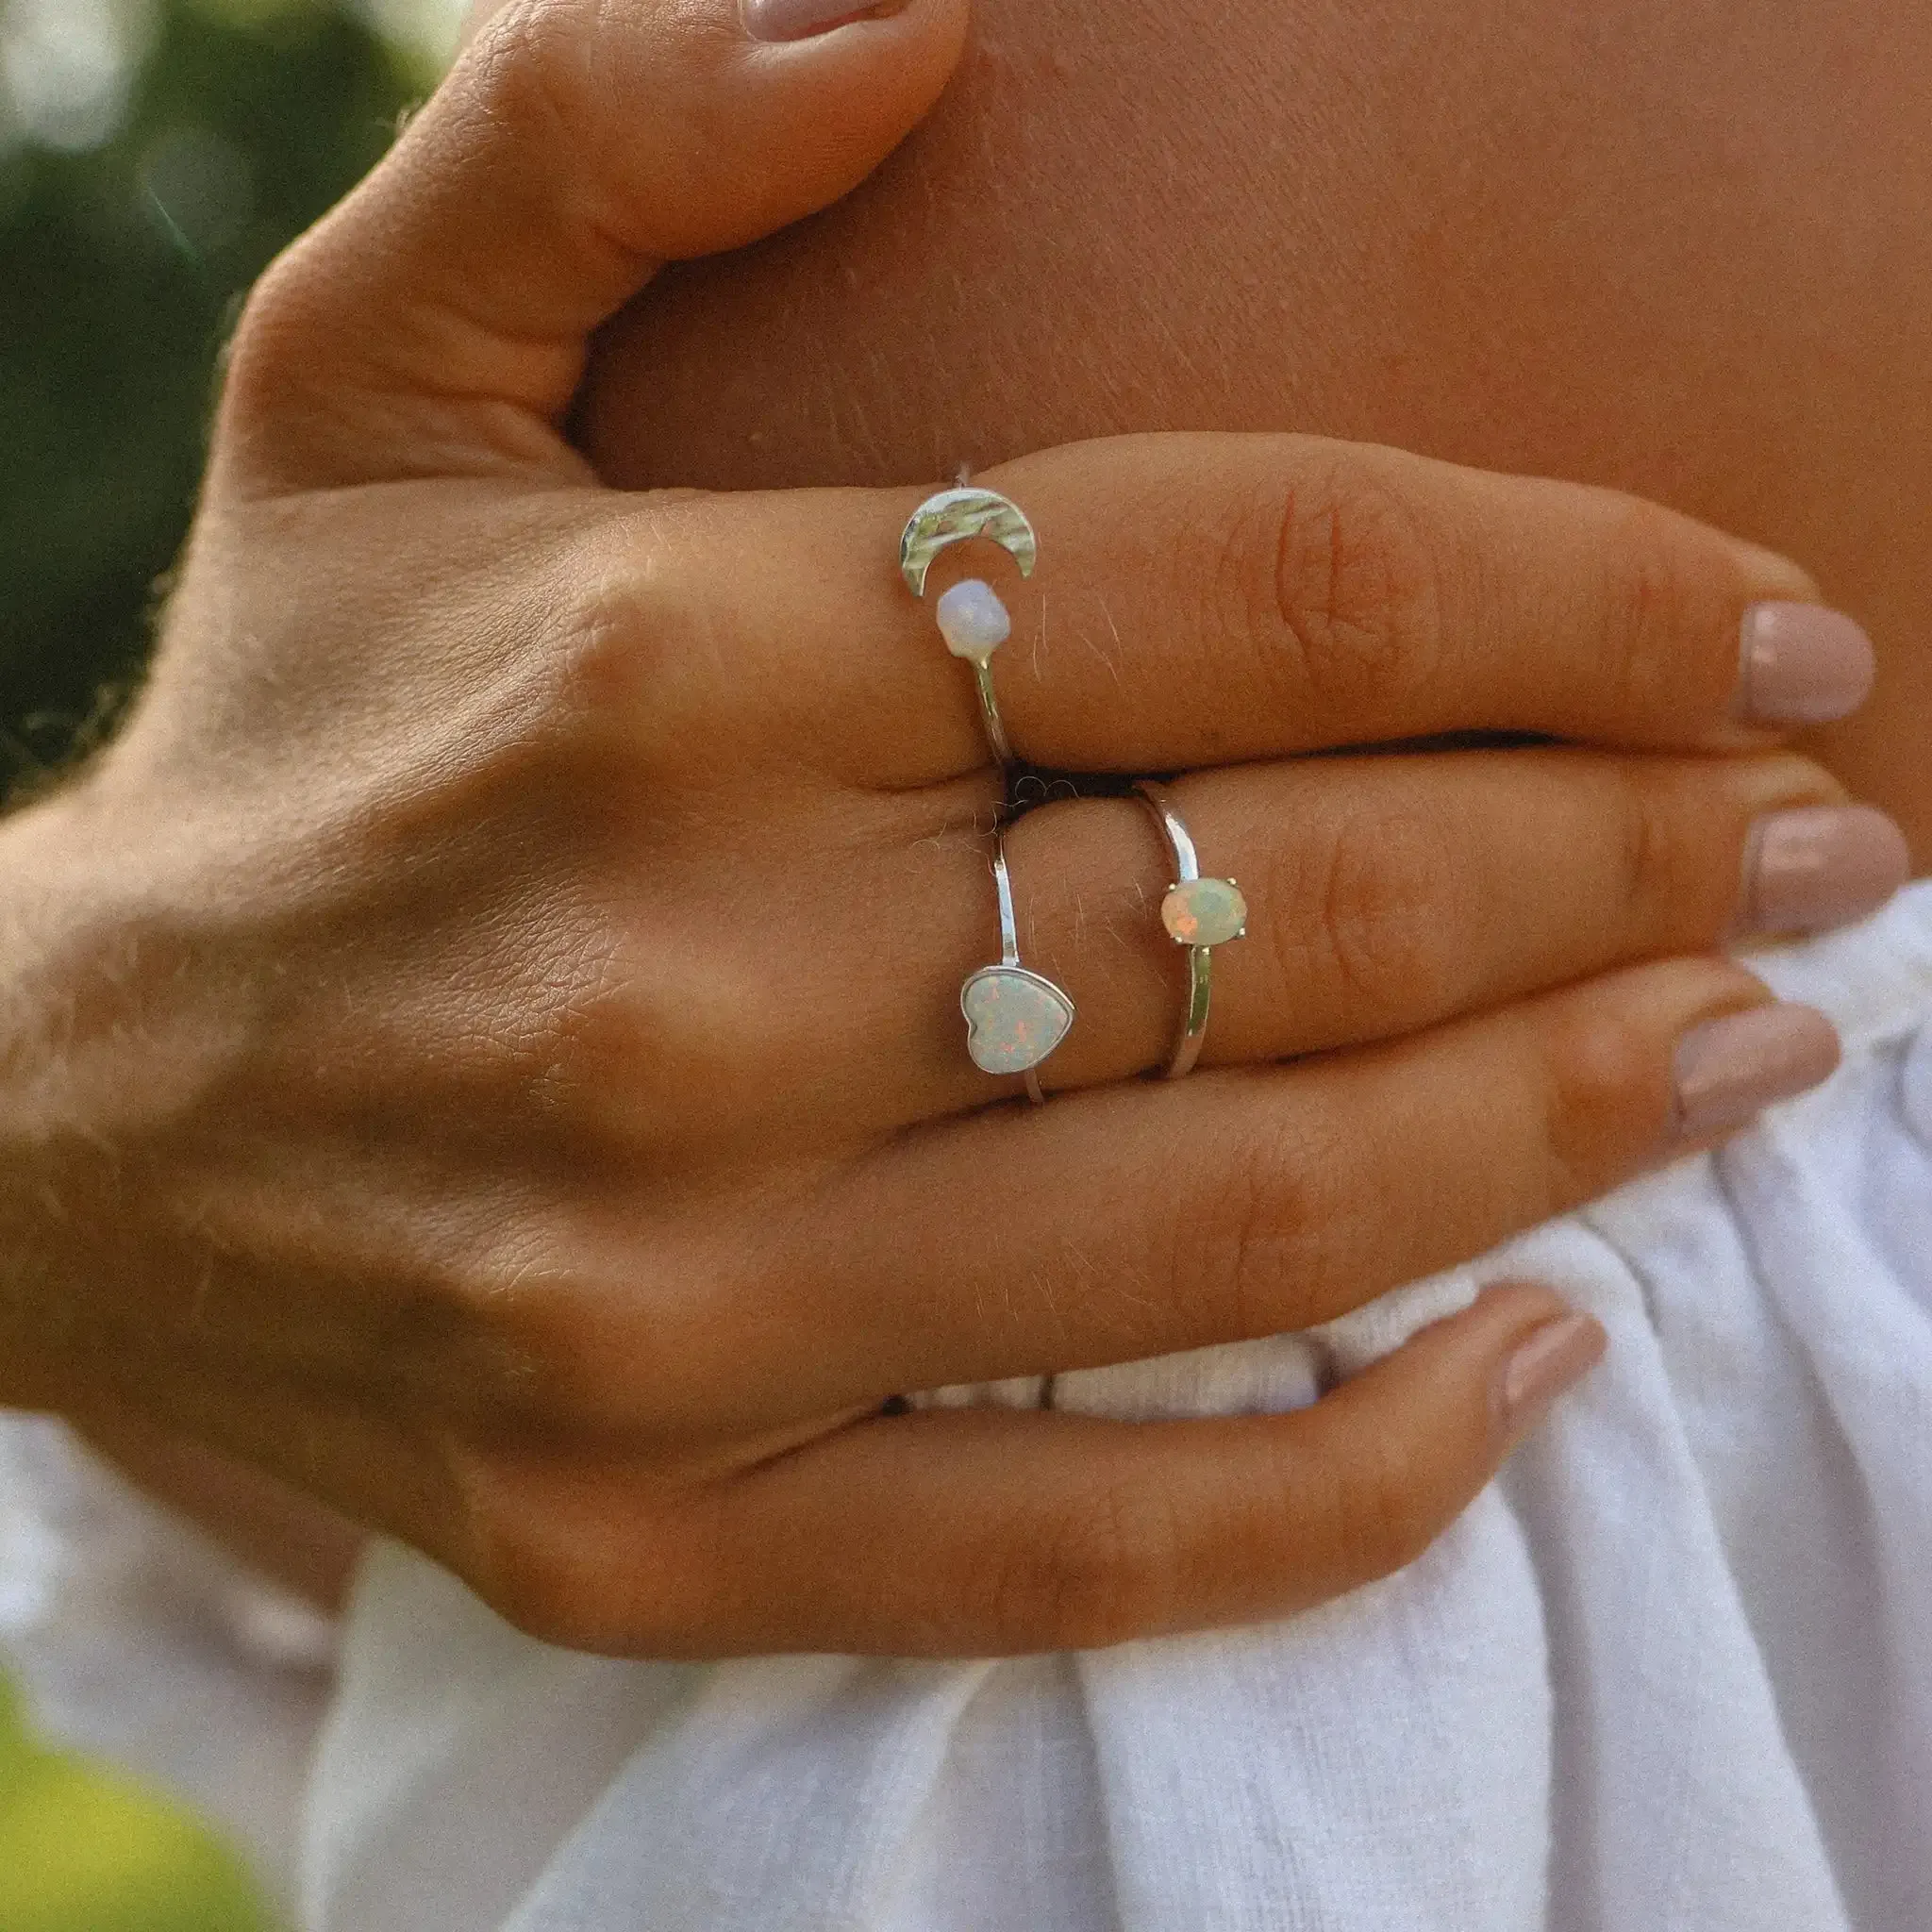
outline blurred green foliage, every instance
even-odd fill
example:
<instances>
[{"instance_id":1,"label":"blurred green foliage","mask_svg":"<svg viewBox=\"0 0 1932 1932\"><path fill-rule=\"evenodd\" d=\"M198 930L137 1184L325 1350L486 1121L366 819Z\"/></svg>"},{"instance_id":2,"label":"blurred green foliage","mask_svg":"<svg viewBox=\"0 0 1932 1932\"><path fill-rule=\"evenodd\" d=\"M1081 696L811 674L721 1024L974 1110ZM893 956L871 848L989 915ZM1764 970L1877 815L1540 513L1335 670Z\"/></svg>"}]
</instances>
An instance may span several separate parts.
<instances>
[{"instance_id":1,"label":"blurred green foliage","mask_svg":"<svg viewBox=\"0 0 1932 1932\"><path fill-rule=\"evenodd\" d=\"M160 1801L64 1756L41 1749L25 1735L4 1680L0 1678L0 1927L6 1932L267 1932L274 1921L236 1858L192 1821Z\"/></svg>"},{"instance_id":2,"label":"blurred green foliage","mask_svg":"<svg viewBox=\"0 0 1932 1932\"><path fill-rule=\"evenodd\" d=\"M101 19L141 37L110 126L55 125L38 141L18 108L0 123L0 791L62 758L112 687L137 673L157 582L174 560L192 505L219 350L242 293L276 250L344 192L384 151L408 103L425 93L428 76L345 8L323 0L87 0ZM11 73L32 78L38 20L42 65L58 83L90 50L84 41L61 69L59 37L87 25L80 0L0 0L0 36L13 32Z\"/></svg>"}]
</instances>

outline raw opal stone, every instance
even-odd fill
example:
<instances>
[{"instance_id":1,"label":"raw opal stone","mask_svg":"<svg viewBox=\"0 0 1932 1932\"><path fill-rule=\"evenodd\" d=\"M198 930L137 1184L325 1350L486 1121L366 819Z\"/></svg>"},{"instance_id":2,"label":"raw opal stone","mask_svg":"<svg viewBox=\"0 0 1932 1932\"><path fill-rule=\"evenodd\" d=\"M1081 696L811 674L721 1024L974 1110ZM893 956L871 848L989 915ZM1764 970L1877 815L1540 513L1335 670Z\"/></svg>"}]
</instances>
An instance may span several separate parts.
<instances>
[{"instance_id":1,"label":"raw opal stone","mask_svg":"<svg viewBox=\"0 0 1932 1932\"><path fill-rule=\"evenodd\" d=\"M974 1064L991 1074L1022 1074L1042 1062L1063 1041L1074 1020L1074 1005L1062 990L1042 976L1017 966L998 965L983 969L967 979L961 992L961 1007L968 1023L968 1050Z\"/></svg>"},{"instance_id":2,"label":"raw opal stone","mask_svg":"<svg viewBox=\"0 0 1932 1932\"><path fill-rule=\"evenodd\" d=\"M970 577L953 586L941 596L936 607L937 622L950 653L964 659L985 661L1010 636L1011 621L1004 604L988 583Z\"/></svg>"},{"instance_id":3,"label":"raw opal stone","mask_svg":"<svg viewBox=\"0 0 1932 1932\"><path fill-rule=\"evenodd\" d=\"M1164 926L1176 942L1193 946L1213 946L1242 935L1248 911L1243 895L1232 880L1202 878L1172 888L1162 902L1161 914Z\"/></svg>"}]
</instances>

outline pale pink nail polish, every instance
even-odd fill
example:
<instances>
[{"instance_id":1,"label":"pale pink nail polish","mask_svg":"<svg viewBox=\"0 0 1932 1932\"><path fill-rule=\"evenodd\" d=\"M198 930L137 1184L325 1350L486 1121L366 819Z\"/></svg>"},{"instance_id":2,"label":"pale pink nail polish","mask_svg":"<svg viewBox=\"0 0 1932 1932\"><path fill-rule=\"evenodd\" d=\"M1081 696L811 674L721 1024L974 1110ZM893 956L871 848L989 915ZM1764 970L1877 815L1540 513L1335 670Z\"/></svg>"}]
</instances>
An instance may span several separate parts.
<instances>
[{"instance_id":1,"label":"pale pink nail polish","mask_svg":"<svg viewBox=\"0 0 1932 1932\"><path fill-rule=\"evenodd\" d=\"M1601 1324L1587 1315L1572 1313L1541 1325L1514 1349L1503 1365L1494 1392L1498 1426L1506 1441L1516 1441L1541 1422L1554 1402L1603 1359L1607 1341Z\"/></svg>"},{"instance_id":2,"label":"pale pink nail polish","mask_svg":"<svg viewBox=\"0 0 1932 1932\"><path fill-rule=\"evenodd\" d=\"M1680 1139L1697 1140L1744 1125L1769 1105L1817 1087L1836 1070L1841 1053L1838 1035L1826 1016L1807 1007L1780 1003L1753 1008L1697 1025L1680 1037L1674 1057L1676 1130Z\"/></svg>"},{"instance_id":3,"label":"pale pink nail polish","mask_svg":"<svg viewBox=\"0 0 1932 1932\"><path fill-rule=\"evenodd\" d=\"M1752 934L1793 934L1824 931L1856 922L1879 908L1908 880L1911 869L1909 849L1901 829L1883 812L1863 805L1792 808L1762 817L1753 828L1746 854L1740 930Z\"/></svg>"},{"instance_id":4,"label":"pale pink nail polish","mask_svg":"<svg viewBox=\"0 0 1932 1932\"><path fill-rule=\"evenodd\" d=\"M1740 678L1735 712L1743 723L1771 726L1812 724L1835 721L1857 710L1870 693L1875 674L1875 655L1866 632L1850 617L1817 605L1771 601L1756 604L1746 611L1741 627Z\"/></svg>"},{"instance_id":5,"label":"pale pink nail polish","mask_svg":"<svg viewBox=\"0 0 1932 1932\"><path fill-rule=\"evenodd\" d=\"M850 0L741 0L741 14L746 33L754 40L770 42L785 42L808 39L857 19L873 10L872 7Z\"/></svg>"}]
</instances>

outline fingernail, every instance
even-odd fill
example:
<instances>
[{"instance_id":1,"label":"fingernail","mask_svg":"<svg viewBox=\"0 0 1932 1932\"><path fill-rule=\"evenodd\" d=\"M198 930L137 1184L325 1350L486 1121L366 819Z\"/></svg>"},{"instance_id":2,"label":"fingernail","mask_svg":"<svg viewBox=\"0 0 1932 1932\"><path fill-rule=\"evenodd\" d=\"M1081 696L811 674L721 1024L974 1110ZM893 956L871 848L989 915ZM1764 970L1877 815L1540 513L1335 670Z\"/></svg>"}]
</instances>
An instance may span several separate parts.
<instances>
[{"instance_id":1,"label":"fingernail","mask_svg":"<svg viewBox=\"0 0 1932 1932\"><path fill-rule=\"evenodd\" d=\"M1740 684L1735 714L1744 723L1764 725L1811 724L1835 721L1857 709L1870 693L1875 674L1875 655L1867 634L1850 617L1817 605L1771 600L1756 604L1746 610L1741 628Z\"/></svg>"},{"instance_id":2,"label":"fingernail","mask_svg":"<svg viewBox=\"0 0 1932 1932\"><path fill-rule=\"evenodd\" d=\"M1516 1441L1541 1421L1556 1399L1572 1387L1603 1358L1607 1341L1601 1324L1587 1315L1573 1313L1543 1324L1520 1343L1504 1361L1495 1385L1494 1404L1500 1431L1507 1441Z\"/></svg>"},{"instance_id":3,"label":"fingernail","mask_svg":"<svg viewBox=\"0 0 1932 1932\"><path fill-rule=\"evenodd\" d=\"M809 38L854 20L874 9L869 4L855 5L853 0L741 0L741 18L747 35L754 40L770 42L794 42Z\"/></svg>"},{"instance_id":4,"label":"fingernail","mask_svg":"<svg viewBox=\"0 0 1932 1932\"><path fill-rule=\"evenodd\" d=\"M1910 876L1910 852L1902 831L1884 812L1863 805L1788 809L1759 818L1753 826L1746 851L1740 929L1746 933L1783 934L1816 932L1851 924L1880 908Z\"/></svg>"},{"instance_id":5,"label":"fingernail","mask_svg":"<svg viewBox=\"0 0 1932 1932\"><path fill-rule=\"evenodd\" d=\"M1781 1003L1753 1008L1697 1025L1679 1038L1674 1057L1676 1130L1680 1139L1696 1140L1745 1124L1768 1105L1817 1087L1835 1071L1841 1052L1837 1033L1825 1016L1807 1007Z\"/></svg>"}]
</instances>

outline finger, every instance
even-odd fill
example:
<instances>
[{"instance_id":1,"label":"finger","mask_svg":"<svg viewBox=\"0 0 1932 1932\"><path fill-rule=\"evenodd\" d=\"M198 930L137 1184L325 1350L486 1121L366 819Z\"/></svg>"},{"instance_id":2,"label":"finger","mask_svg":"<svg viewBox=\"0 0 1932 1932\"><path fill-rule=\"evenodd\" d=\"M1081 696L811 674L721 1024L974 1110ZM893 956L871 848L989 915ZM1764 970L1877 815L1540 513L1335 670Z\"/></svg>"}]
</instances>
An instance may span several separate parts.
<instances>
[{"instance_id":1,"label":"finger","mask_svg":"<svg viewBox=\"0 0 1932 1932\"><path fill-rule=\"evenodd\" d=\"M1884 813L1849 804L1823 770L1796 757L1685 759L1552 750L1283 762L1191 775L1168 788L1210 874L1238 880L1248 907L1246 938L1215 946L1205 1067L1276 1060L1393 1038L1637 961L1707 953L1739 938L1820 931L1867 916L1904 884L1910 868L1904 836ZM1172 941L1159 917L1174 863L1151 813L1132 800L1049 805L1010 828L1007 846L1022 913L1023 958L1073 994L1080 1021L1041 1074L1049 1090L1091 1085L1165 1067L1189 992L1188 949ZM1012 1093L963 1063L956 1026L946 1043L947 1097ZM990 958L990 924L981 903L977 953ZM951 958L924 969L942 983Z\"/></svg>"},{"instance_id":2,"label":"finger","mask_svg":"<svg viewBox=\"0 0 1932 1932\"><path fill-rule=\"evenodd\" d=\"M824 18L832 29L779 43L751 37L767 9L724 0L513 0L482 31L380 168L263 277L235 341L225 408L226 473L246 489L536 468L576 478L583 473L553 427L578 385L589 336L666 261L740 245L836 200L871 171L934 102L962 45L967 0L917 0L891 17ZM782 27L812 10L791 7Z\"/></svg>"},{"instance_id":3,"label":"finger","mask_svg":"<svg viewBox=\"0 0 1932 1932\"><path fill-rule=\"evenodd\" d=\"M501 1295L461 1337L418 1362L413 1387L421 1412L486 1425L476 1389L503 1407L503 1362L518 1365L513 1402L533 1418L666 1443L796 1426L834 1413L862 1413L896 1392L1094 1367L1309 1327L1470 1257L1743 1124L1771 1101L1817 1086L1837 1064L1838 1037L1822 1014L1773 1002L1759 980L1724 960L1675 960L1626 970L1391 1043L1278 1068L1215 1070L1186 1080L1108 1086L903 1133L856 1158L824 1149L641 1251L616 1215L579 1293Z\"/></svg>"},{"instance_id":4,"label":"finger","mask_svg":"<svg viewBox=\"0 0 1932 1932\"><path fill-rule=\"evenodd\" d=\"M1795 933L1849 923L1884 904L1910 870L1903 835L1881 812L1846 804L1827 774L1796 756L1674 758L1553 749L1276 762L1187 776L1168 788L1208 874L1238 880L1247 904L1247 937L1215 946L1203 1067L1271 1061L1396 1037L1642 959L1705 953L1743 933ZM758 1058L810 1070L826 1107L847 1123L894 1128L1018 1094L1020 1082L980 1073L967 1054L958 989L999 956L994 897L983 839L968 824L906 844L864 866L844 853L790 903L780 871L753 891L776 915L750 941L766 965L765 1024L742 1041L720 1031L732 1066ZM1049 1091L1065 1091L1162 1070L1171 1060L1189 997L1190 959L1160 921L1174 861L1145 806L1125 798L1057 802L1027 813L1006 834L1024 965L1063 988L1078 1017L1038 1075ZM838 825L805 835L810 850L837 853ZM756 969L737 960L715 976L741 984ZM785 1132L754 1106L762 1132Z\"/></svg>"},{"instance_id":5,"label":"finger","mask_svg":"<svg viewBox=\"0 0 1932 1932\"><path fill-rule=\"evenodd\" d=\"M611 1654L706 1656L817 1651L958 1657L1083 1649L1165 1632L1281 1616L1329 1599L1413 1560L1464 1507L1549 1403L1602 1355L1603 1331L1543 1290L1507 1287L1434 1326L1322 1402L1298 1413L1194 1422L1133 1423L992 1409L932 1411L860 1424L688 1497L665 1498L616 1468L502 1466L490 1487L488 1554L471 1572L487 1596L522 1626L552 1641Z\"/></svg>"},{"instance_id":6,"label":"finger","mask_svg":"<svg viewBox=\"0 0 1932 1932\"><path fill-rule=\"evenodd\" d=\"M901 1139L766 1238L763 1266L785 1284L782 1298L738 1281L720 1291L784 1307L759 1347L734 1358L733 1396L761 1416L791 1413L809 1337L842 1366L802 1398L830 1407L891 1392L1102 1365L1313 1326L1591 1199L1828 1075L1839 1052L1830 1024L1807 1008L1773 1006L1757 979L1720 960L1642 966L1389 1044L1276 1069L1233 1070L1058 1097L1042 1109L1006 1108ZM701 1352L718 1322L699 1293L686 1347ZM944 1238L907 1241L908 1202ZM634 1358L637 1341L602 1337L615 1359ZM633 1397L613 1378L603 1392L618 1406Z\"/></svg>"},{"instance_id":7,"label":"finger","mask_svg":"<svg viewBox=\"0 0 1932 1932\"><path fill-rule=\"evenodd\" d=\"M1731 748L1857 708L1872 681L1872 648L1855 624L1807 604L1814 587L1794 565L1687 519L1608 490L1484 474L1398 452L1298 437L1161 435L1084 443L1029 458L976 478L1019 501L1038 531L1039 565L1027 580L991 545L962 543L942 554L921 603L896 571L896 536L916 492L819 492L708 500L681 523L735 563L727 577L691 552L679 591L738 643L730 677L793 744L852 781L901 788L936 782L988 762L971 673L946 652L932 611L946 573L980 573L1010 606L1014 632L990 667L1008 735L1021 756L1046 767L1138 774L1467 730L1517 731L1630 747Z\"/></svg>"},{"instance_id":8,"label":"finger","mask_svg":"<svg viewBox=\"0 0 1932 1932\"><path fill-rule=\"evenodd\" d=\"M1638 961L1706 953L1746 934L1793 934L1850 923L1881 906L1909 872L1906 841L1884 813L1849 804L1823 770L1791 755L1674 758L1557 749L1291 761L1192 774L1168 788L1210 875L1232 876L1247 899L1247 937L1216 946L1202 1067L1268 1062L1394 1038ZM652 886L668 903L637 922L658 941L675 933L710 995L685 1002L683 1036L702 1042L689 1078L726 1101L716 1130L769 1155L822 1140L826 1118L856 1133L891 1130L1020 1094L1020 1079L981 1074L969 1056L959 989L1000 956L995 894L982 829L972 822L853 852L855 812L843 804L798 825L777 854L739 863L733 888L763 911L753 926L721 935L702 885L672 860ZM1132 799L1083 799L1031 810L1006 834L1024 965L1062 988L1077 1019L1038 1074L1048 1091L1062 1093L1166 1068L1190 998L1190 959L1160 921L1174 858L1150 811ZM808 1082L817 1105L803 1116L791 1096Z\"/></svg>"}]
</instances>

